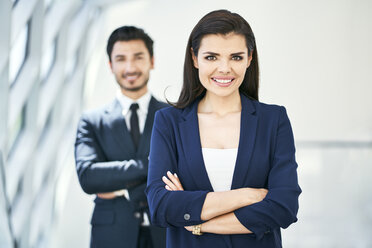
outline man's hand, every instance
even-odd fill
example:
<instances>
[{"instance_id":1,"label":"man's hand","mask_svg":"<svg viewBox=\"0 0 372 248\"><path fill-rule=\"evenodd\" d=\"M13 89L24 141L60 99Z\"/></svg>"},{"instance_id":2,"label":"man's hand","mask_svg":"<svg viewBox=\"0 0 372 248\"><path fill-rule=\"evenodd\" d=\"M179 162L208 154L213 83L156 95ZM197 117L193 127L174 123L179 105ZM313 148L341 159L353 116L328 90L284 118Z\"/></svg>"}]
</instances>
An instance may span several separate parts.
<instances>
[{"instance_id":1,"label":"man's hand","mask_svg":"<svg viewBox=\"0 0 372 248\"><path fill-rule=\"evenodd\" d=\"M97 196L102 199L113 199L117 197L117 195L113 192L110 192L106 193L98 193Z\"/></svg>"}]
</instances>

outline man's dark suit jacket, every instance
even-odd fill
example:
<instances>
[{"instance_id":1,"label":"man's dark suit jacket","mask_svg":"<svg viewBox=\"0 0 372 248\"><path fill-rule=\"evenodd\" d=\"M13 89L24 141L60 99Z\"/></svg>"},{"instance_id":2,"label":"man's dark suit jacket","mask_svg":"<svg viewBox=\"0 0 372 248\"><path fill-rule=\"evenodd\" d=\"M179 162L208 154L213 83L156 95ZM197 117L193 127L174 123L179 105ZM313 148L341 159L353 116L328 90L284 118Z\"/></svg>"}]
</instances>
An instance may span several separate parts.
<instances>
[{"instance_id":1,"label":"man's dark suit jacket","mask_svg":"<svg viewBox=\"0 0 372 248\"><path fill-rule=\"evenodd\" d=\"M107 200L96 197L94 210L91 222L92 226L91 241L91 247L116 247L135 248L137 244L139 229L142 222L141 213L146 212L150 217L144 190L146 186L151 133L154 119L155 112L167 105L151 97L144 129L139 142L138 150L136 151L129 131L126 125L121 106L117 98L110 104L100 109L84 113L79 122L75 146L76 169L82 189L89 194L94 194L106 192L111 192L123 189L128 189L130 201L123 197L118 197L111 200ZM150 226L152 240L155 248L165 248L165 230L154 226Z\"/></svg>"}]
</instances>

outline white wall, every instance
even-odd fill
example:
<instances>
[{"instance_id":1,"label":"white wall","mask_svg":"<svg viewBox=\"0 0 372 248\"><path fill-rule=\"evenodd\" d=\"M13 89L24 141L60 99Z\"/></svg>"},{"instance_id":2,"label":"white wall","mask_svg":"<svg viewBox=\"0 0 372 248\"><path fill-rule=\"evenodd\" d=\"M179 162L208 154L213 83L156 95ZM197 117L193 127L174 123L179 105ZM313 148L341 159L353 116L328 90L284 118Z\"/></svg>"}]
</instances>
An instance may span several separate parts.
<instances>
[{"instance_id":1,"label":"white wall","mask_svg":"<svg viewBox=\"0 0 372 248\"><path fill-rule=\"evenodd\" d=\"M278 104L286 106L298 141L372 141L372 98L368 96L372 90L372 74L368 72L372 66L372 12L372 1L360 0L299 1L295 0L276 1L272 0L267 1L237 0L228 2L219 0L191 1L182 1L164 0L150 1L138 0L112 5L107 14L106 38L117 27L123 25L134 25L144 28L155 41L156 67L151 76L150 87L157 96L162 99L165 87L172 86L167 94L170 99L176 100L181 87L183 62L187 39L193 27L202 16L212 10L225 8L238 13L248 20L256 36L261 70L260 100L264 102ZM102 44L102 57L101 72L98 79L106 87L116 85L107 67L107 58L104 53L106 44Z\"/></svg>"}]
</instances>

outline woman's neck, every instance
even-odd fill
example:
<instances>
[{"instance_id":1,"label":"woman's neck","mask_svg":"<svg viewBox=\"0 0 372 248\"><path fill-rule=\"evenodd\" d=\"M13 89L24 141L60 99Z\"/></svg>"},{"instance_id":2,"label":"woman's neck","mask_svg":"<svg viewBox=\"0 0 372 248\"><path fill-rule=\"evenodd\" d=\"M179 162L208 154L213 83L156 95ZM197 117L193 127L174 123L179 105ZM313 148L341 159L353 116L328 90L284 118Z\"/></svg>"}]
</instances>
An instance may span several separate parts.
<instances>
[{"instance_id":1,"label":"woman's neck","mask_svg":"<svg viewBox=\"0 0 372 248\"><path fill-rule=\"evenodd\" d=\"M214 94L207 91L206 94L200 102L198 108L198 112L201 113L212 113L216 114L220 116L224 116L227 114L235 112L240 112L241 110L241 102L240 95L238 91L228 96L219 96Z\"/></svg>"}]
</instances>

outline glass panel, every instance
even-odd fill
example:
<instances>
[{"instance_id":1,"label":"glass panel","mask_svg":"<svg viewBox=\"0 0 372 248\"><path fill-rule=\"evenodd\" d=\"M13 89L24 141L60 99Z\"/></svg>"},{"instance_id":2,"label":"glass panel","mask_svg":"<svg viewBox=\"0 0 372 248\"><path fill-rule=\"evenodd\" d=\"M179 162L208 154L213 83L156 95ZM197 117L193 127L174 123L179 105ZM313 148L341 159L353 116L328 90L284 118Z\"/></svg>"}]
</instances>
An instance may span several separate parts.
<instances>
[{"instance_id":1,"label":"glass panel","mask_svg":"<svg viewBox=\"0 0 372 248\"><path fill-rule=\"evenodd\" d=\"M45 81L49 74L54 64L56 55L56 45L57 41L56 38L52 44L50 44L50 45L44 53L42 57L41 66L40 77L42 81Z\"/></svg>"},{"instance_id":2,"label":"glass panel","mask_svg":"<svg viewBox=\"0 0 372 248\"><path fill-rule=\"evenodd\" d=\"M18 0L11 0L13 5L13 9L15 6L19 1L20 0Z\"/></svg>"},{"instance_id":3,"label":"glass panel","mask_svg":"<svg viewBox=\"0 0 372 248\"><path fill-rule=\"evenodd\" d=\"M55 0L44 0L45 9L50 9L50 8L52 5L54 1Z\"/></svg>"},{"instance_id":4,"label":"glass panel","mask_svg":"<svg viewBox=\"0 0 372 248\"><path fill-rule=\"evenodd\" d=\"M65 77L67 80L71 78L71 77L74 73L78 64L78 50L73 57L72 55L67 61L65 69Z\"/></svg>"},{"instance_id":5,"label":"glass panel","mask_svg":"<svg viewBox=\"0 0 372 248\"><path fill-rule=\"evenodd\" d=\"M29 29L29 24L27 24L22 30L18 36L16 40L12 46L10 51L9 64L9 79L10 85L13 85L26 59L27 55L28 37L30 36L28 35Z\"/></svg>"},{"instance_id":6,"label":"glass panel","mask_svg":"<svg viewBox=\"0 0 372 248\"><path fill-rule=\"evenodd\" d=\"M51 126L53 114L53 109L48 115L46 122L44 125L42 133L39 139L39 143L38 146L40 147L46 139L47 135L49 132Z\"/></svg>"},{"instance_id":7,"label":"glass panel","mask_svg":"<svg viewBox=\"0 0 372 248\"><path fill-rule=\"evenodd\" d=\"M9 154L9 156L16 145L17 142L19 137L23 130L25 125L25 121L26 105L25 105L20 113L17 118L15 122L9 131L9 137L8 141L9 147L11 147Z\"/></svg>"},{"instance_id":8,"label":"glass panel","mask_svg":"<svg viewBox=\"0 0 372 248\"><path fill-rule=\"evenodd\" d=\"M0 246L3 247L13 247L12 242L12 236L11 229L9 223L9 216L8 212L9 208L9 202L6 194L5 187L6 189L5 180L5 168L4 170L5 165L3 163L3 159L1 151L0 152L0 220L1 218L0 225Z\"/></svg>"}]
</instances>

